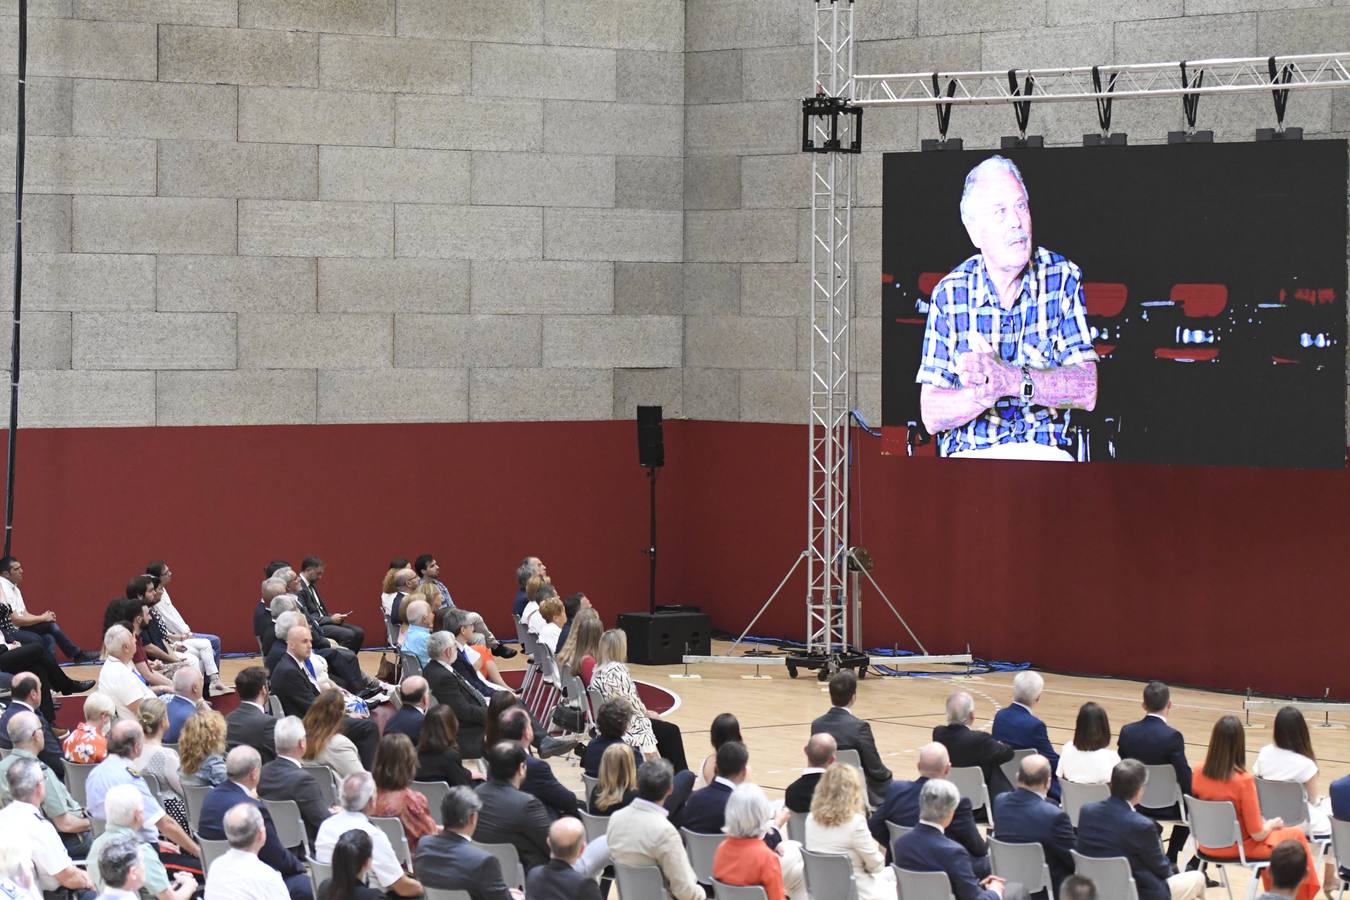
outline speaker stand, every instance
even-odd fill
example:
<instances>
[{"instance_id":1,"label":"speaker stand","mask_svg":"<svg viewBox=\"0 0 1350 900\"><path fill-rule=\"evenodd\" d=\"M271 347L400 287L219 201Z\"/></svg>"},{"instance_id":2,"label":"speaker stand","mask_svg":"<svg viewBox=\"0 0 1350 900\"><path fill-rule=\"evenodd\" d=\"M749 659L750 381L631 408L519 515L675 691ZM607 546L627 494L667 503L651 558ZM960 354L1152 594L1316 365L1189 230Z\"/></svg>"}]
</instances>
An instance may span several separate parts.
<instances>
[{"instance_id":1,"label":"speaker stand","mask_svg":"<svg viewBox=\"0 0 1350 900\"><path fill-rule=\"evenodd\" d=\"M656 489L658 468L649 466L647 470L650 488L649 510L650 514L650 535L649 546L645 553L649 556L649 613L654 615L657 611L656 604L657 542L657 516L656 507L657 493Z\"/></svg>"}]
</instances>

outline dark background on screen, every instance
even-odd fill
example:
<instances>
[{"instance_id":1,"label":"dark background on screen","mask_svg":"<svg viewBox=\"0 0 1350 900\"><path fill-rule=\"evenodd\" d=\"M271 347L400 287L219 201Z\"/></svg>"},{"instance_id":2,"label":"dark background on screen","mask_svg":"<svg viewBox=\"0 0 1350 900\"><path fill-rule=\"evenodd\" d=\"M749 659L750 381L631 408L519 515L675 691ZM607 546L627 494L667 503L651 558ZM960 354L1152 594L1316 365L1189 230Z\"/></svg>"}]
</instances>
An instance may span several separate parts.
<instances>
[{"instance_id":1,"label":"dark background on screen","mask_svg":"<svg viewBox=\"0 0 1350 900\"><path fill-rule=\"evenodd\" d=\"M1035 242L1078 263L1085 282L1118 282L1129 288L1123 313L1091 322L1110 327L1114 355L1099 364L1099 399L1095 414L1075 413L1075 423L1087 425L1093 460L1342 468L1345 463L1346 376L1347 142L1331 141L1203 144L1001 151L1020 166L1029 191ZM883 284L883 425L904 426L918 419L918 386L913 382L921 354L919 273L945 273L975 252L960 221L958 205L964 174L993 150L885 154L884 165ZM1228 304L1218 316L1196 318L1167 303L1175 283L1216 283L1228 286ZM1178 327L1213 332L1218 356L1213 362L1185 362L1163 356L1191 350L1177 345ZM1304 334L1325 336L1326 348L1300 346ZM1318 303L1295 299L1312 292Z\"/></svg>"}]
</instances>

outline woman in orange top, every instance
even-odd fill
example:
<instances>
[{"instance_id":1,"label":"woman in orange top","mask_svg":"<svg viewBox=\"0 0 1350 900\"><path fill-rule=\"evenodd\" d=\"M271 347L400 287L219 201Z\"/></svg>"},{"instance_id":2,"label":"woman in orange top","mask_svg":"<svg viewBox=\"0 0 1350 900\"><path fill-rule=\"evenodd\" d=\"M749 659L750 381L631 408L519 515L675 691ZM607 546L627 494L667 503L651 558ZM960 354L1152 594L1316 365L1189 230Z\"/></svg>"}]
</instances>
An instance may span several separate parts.
<instances>
[{"instance_id":1,"label":"woman in orange top","mask_svg":"<svg viewBox=\"0 0 1350 900\"><path fill-rule=\"evenodd\" d=\"M786 900L780 857L763 839L769 819L769 805L763 791L757 786L749 782L736 786L727 802L724 829L727 835L716 851L713 864L713 877L724 884L740 886L758 885L764 888L768 900Z\"/></svg>"},{"instance_id":2,"label":"woman in orange top","mask_svg":"<svg viewBox=\"0 0 1350 900\"><path fill-rule=\"evenodd\" d=\"M1202 771L1193 775L1192 792L1197 799L1216 801L1229 801L1233 803L1239 825L1243 851L1248 860L1267 860L1277 845L1284 840L1296 840L1303 844L1308 860L1307 874L1296 895L1296 900L1313 900L1318 895L1320 887L1312 855L1302 828L1285 826L1281 818L1262 820L1254 776L1245 770L1245 738L1243 726L1237 717L1229 715L1220 718L1214 725ZM1237 847L1231 845L1226 848L1202 848L1205 853L1219 858L1238 858ZM1264 870L1262 876L1266 891L1271 891L1269 871Z\"/></svg>"},{"instance_id":3,"label":"woman in orange top","mask_svg":"<svg viewBox=\"0 0 1350 900\"><path fill-rule=\"evenodd\" d=\"M372 774L376 789L373 816L397 817L401 820L410 849L415 852L419 838L424 836L438 834L441 830L430 814L428 801L422 793L410 788L417 768L417 755L409 738L402 733L385 734L380 740L372 766Z\"/></svg>"}]
</instances>

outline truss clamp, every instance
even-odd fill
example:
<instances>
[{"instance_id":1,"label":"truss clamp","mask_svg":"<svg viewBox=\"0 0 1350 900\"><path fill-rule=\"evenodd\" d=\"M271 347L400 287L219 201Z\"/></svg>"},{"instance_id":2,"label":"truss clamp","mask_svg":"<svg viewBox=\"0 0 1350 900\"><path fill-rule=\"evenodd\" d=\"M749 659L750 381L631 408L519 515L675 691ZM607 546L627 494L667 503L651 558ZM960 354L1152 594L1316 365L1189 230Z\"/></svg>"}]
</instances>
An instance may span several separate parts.
<instances>
[{"instance_id":1,"label":"truss clamp","mask_svg":"<svg viewBox=\"0 0 1350 900\"><path fill-rule=\"evenodd\" d=\"M862 108L851 104L847 98L821 95L804 98L802 102L802 151L809 153L830 153L835 152L855 154L861 153L862 122ZM847 145L840 141L840 120L846 117L851 120L847 125L847 134L851 137ZM828 133L829 137L818 143L813 134ZM819 126L819 132L812 126Z\"/></svg>"}]
</instances>

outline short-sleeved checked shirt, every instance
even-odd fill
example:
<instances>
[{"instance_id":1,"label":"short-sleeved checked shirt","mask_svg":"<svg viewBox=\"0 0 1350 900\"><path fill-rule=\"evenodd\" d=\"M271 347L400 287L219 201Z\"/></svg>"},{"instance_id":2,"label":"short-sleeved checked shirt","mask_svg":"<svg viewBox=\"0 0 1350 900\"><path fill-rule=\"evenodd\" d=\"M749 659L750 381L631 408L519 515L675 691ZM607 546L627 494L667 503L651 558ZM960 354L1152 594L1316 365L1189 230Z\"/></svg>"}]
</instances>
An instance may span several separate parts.
<instances>
[{"instance_id":1,"label":"short-sleeved checked shirt","mask_svg":"<svg viewBox=\"0 0 1350 900\"><path fill-rule=\"evenodd\" d=\"M1042 247L1037 247L1022 278L1021 293L1011 310L1003 310L980 253L970 257L940 281L934 289L924 336L923 355L916 382L950 390L961 387L956 370L957 357L971 351L971 334L979 333L1005 363L1041 370L1097 361L1086 322L1081 272L1073 262ZM1032 442L1052 447L1065 446L1068 416L1044 406L1024 403L1019 396L1001 398L994 406L969 422L941 433L939 438L944 455L1018 442Z\"/></svg>"}]
</instances>

